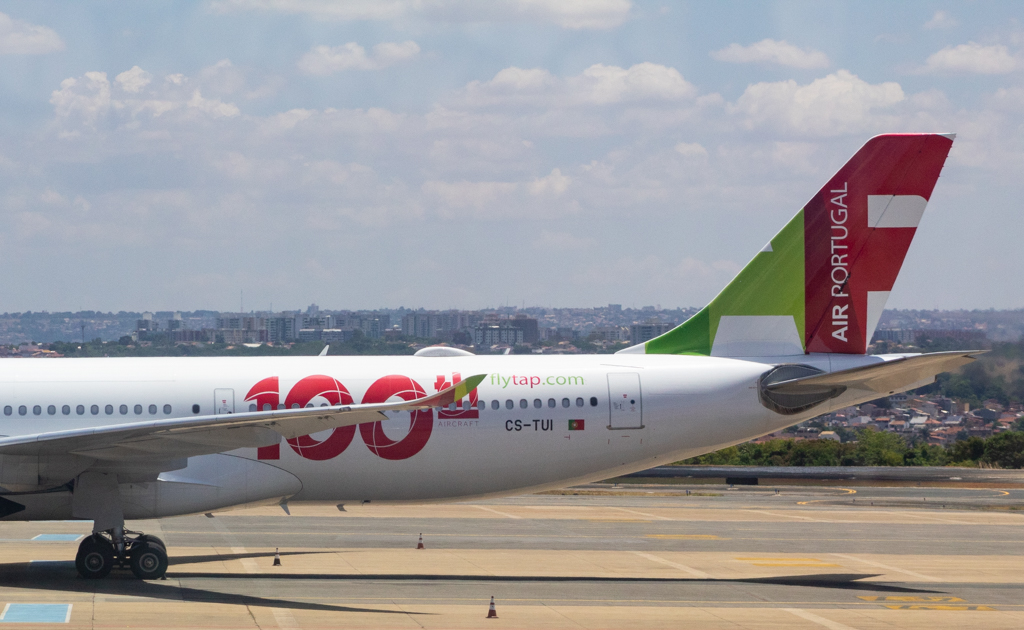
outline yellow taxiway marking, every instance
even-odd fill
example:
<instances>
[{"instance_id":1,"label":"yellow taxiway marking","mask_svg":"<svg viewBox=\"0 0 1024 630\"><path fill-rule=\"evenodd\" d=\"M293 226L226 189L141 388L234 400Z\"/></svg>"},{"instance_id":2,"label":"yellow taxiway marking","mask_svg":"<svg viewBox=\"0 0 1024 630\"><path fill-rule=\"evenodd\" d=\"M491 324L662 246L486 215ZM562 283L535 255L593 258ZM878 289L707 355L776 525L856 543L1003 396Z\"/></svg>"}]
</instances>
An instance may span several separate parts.
<instances>
[{"instance_id":1,"label":"yellow taxiway marking","mask_svg":"<svg viewBox=\"0 0 1024 630\"><path fill-rule=\"evenodd\" d=\"M821 499L817 500L812 500L797 502L798 505L806 505L811 503L831 501L835 499ZM848 495L857 493L857 491L853 489L845 488L835 488L838 490L842 490Z\"/></svg>"},{"instance_id":2,"label":"yellow taxiway marking","mask_svg":"<svg viewBox=\"0 0 1024 630\"><path fill-rule=\"evenodd\" d=\"M667 539L694 539L717 540L728 540L715 535L703 535L669 534L646 534L644 538Z\"/></svg>"},{"instance_id":3,"label":"yellow taxiway marking","mask_svg":"<svg viewBox=\"0 0 1024 630\"><path fill-rule=\"evenodd\" d=\"M943 611L969 611L973 610L980 611L996 611L997 609L988 606L980 605L939 605L917 604L911 605L884 605L885 608L893 610L920 610Z\"/></svg>"},{"instance_id":4,"label":"yellow taxiway marking","mask_svg":"<svg viewBox=\"0 0 1024 630\"><path fill-rule=\"evenodd\" d=\"M589 522L610 523L651 523L651 520L631 519L595 519L584 519Z\"/></svg>"}]
</instances>

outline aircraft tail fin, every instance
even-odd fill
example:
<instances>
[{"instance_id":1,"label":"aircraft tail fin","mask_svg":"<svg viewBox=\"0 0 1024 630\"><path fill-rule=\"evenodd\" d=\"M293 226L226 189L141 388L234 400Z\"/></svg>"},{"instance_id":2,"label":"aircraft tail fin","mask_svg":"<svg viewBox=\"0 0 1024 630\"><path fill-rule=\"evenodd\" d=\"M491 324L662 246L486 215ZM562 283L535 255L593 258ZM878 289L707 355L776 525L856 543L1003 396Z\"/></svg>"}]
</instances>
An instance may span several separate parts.
<instances>
[{"instance_id":1,"label":"aircraft tail fin","mask_svg":"<svg viewBox=\"0 0 1024 630\"><path fill-rule=\"evenodd\" d=\"M954 134L885 134L870 139L754 258L711 303L678 327L648 342L620 351L630 353L764 357L793 355L817 352L864 354L953 142Z\"/></svg>"}]
</instances>

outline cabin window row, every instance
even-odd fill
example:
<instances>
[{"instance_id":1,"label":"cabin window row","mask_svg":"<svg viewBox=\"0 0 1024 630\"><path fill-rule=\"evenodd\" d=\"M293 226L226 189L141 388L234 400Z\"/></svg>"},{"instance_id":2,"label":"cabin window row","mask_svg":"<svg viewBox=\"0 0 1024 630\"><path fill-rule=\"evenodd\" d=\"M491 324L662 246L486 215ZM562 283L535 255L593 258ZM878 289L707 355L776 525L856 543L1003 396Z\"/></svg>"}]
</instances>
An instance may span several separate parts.
<instances>
[{"instance_id":1,"label":"cabin window row","mask_svg":"<svg viewBox=\"0 0 1024 630\"><path fill-rule=\"evenodd\" d=\"M538 398L533 400L532 407L539 409L544 407L544 401ZM564 408L570 408L574 403L568 398L563 398L560 405ZM528 409L531 403L526 399L520 399L518 404L521 409ZM490 407L495 411L501 408L501 401L492 399ZM547 401L547 408L556 408L558 404L557 400L550 397ZM586 403L583 397L577 397L575 401L575 407L584 407ZM505 408L510 410L516 407L515 401L508 399L505 403ZM597 397L590 397L589 401L590 407L595 407L599 404ZM270 411L275 408L269 403L264 403L261 411ZM479 401L476 407L480 410L486 409L486 401ZM248 412L255 412L259 409L256 404L249 404ZM457 409L456 403L450 403L449 408L453 411ZM281 411L286 408L284 404L278 404L276 408ZM300 408L299 404L293 403L290 408L295 409ZM315 405L308 403L304 406L309 409ZM327 407L328 403L322 403L321 407Z\"/></svg>"},{"instance_id":2,"label":"cabin window row","mask_svg":"<svg viewBox=\"0 0 1024 630\"><path fill-rule=\"evenodd\" d=\"M145 410L150 415L157 415L159 410L158 405L152 403L146 408L140 404L136 404L131 410L136 416L143 415ZM30 408L25 405L19 405L16 410L18 415L25 416L29 414L30 410L32 415L41 416L44 410L41 405L35 405ZM74 406L74 413L78 415L86 415L87 411L92 415L100 415L101 406L93 404L87 407L83 405ZM45 409L46 414L52 416L58 414L58 408L54 405L48 405ZM116 407L107 403L101 410L107 415L113 415ZM72 406L63 404L60 408L60 413L66 416L72 414ZM16 411L10 404L3 408L4 416L12 416ZM122 415L128 415L130 406L123 404L116 409ZM169 403L162 406L163 414L168 415L172 414L172 407Z\"/></svg>"},{"instance_id":3,"label":"cabin window row","mask_svg":"<svg viewBox=\"0 0 1024 630\"><path fill-rule=\"evenodd\" d=\"M569 408L574 404L569 398L561 398L561 408ZM520 399L518 403L519 409L528 409L531 403L526 399ZM504 405L506 409L511 410L516 407L516 403L511 399L506 399ZM537 409L544 407L544 402L538 398L532 400L532 406ZM559 405L555 398L548 398L546 405L549 408L555 408ZM577 397L575 400L575 407L584 407L586 403L583 397ZM499 400L493 400L491 403L491 409L496 410L500 409L501 404ZM589 397L589 405L595 408L598 404L598 397ZM481 402L479 408L484 409L484 403Z\"/></svg>"}]
</instances>

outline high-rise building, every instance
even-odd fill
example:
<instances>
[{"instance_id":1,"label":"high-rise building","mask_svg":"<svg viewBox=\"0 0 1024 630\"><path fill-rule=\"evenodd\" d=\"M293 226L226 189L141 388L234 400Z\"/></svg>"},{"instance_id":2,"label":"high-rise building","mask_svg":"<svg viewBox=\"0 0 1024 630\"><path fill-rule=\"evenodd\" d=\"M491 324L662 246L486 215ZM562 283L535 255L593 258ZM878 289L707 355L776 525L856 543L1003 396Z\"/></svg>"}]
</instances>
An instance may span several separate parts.
<instances>
[{"instance_id":1,"label":"high-rise building","mask_svg":"<svg viewBox=\"0 0 1024 630\"><path fill-rule=\"evenodd\" d=\"M666 323L653 321L649 321L644 323L630 325L631 344L636 345L646 342L667 332L675 328L676 323Z\"/></svg>"}]
</instances>

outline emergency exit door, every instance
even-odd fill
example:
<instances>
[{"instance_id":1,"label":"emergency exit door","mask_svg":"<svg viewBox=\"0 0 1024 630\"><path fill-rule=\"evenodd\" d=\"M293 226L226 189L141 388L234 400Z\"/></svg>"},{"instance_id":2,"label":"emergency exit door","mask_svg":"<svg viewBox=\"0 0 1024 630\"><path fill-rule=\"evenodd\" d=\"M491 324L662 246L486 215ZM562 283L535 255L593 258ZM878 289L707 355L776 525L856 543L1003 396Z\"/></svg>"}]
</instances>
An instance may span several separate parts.
<instances>
[{"instance_id":1,"label":"emergency exit door","mask_svg":"<svg viewBox=\"0 0 1024 630\"><path fill-rule=\"evenodd\" d=\"M640 378L638 373L610 373L607 377L608 381L610 413L608 429L638 429L643 428L642 404Z\"/></svg>"},{"instance_id":2,"label":"emergency exit door","mask_svg":"<svg viewBox=\"0 0 1024 630\"><path fill-rule=\"evenodd\" d=\"M215 389L215 394L214 407L216 415L230 414L234 414L234 396L233 389Z\"/></svg>"}]
</instances>

